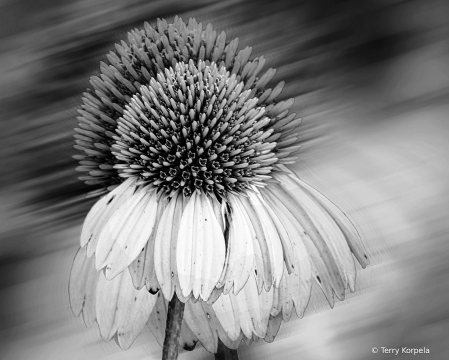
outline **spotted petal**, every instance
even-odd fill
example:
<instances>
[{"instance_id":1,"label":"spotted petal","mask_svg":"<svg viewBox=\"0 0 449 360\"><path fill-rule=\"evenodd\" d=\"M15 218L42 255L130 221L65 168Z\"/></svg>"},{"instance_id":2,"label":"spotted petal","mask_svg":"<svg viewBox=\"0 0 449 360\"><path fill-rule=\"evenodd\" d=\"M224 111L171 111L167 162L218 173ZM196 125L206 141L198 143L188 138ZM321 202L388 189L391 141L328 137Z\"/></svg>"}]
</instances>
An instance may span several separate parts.
<instances>
[{"instance_id":1,"label":"spotted petal","mask_svg":"<svg viewBox=\"0 0 449 360\"><path fill-rule=\"evenodd\" d=\"M147 192L146 188L137 191L130 200L121 206L113 215L103 229L97 246L96 257L96 266L98 270L106 266L106 278L111 279L128 267L143 249L153 230L156 218L157 208L156 192Z\"/></svg>"},{"instance_id":2,"label":"spotted petal","mask_svg":"<svg viewBox=\"0 0 449 360\"><path fill-rule=\"evenodd\" d=\"M131 277L128 271L124 271L109 282L101 273L98 282L96 294L96 313L101 335L104 340L109 340L116 334L120 346L124 349L128 349L141 332L147 321L153 309L157 299L157 296L151 294L144 289L138 290L133 286Z\"/></svg>"}]
</instances>

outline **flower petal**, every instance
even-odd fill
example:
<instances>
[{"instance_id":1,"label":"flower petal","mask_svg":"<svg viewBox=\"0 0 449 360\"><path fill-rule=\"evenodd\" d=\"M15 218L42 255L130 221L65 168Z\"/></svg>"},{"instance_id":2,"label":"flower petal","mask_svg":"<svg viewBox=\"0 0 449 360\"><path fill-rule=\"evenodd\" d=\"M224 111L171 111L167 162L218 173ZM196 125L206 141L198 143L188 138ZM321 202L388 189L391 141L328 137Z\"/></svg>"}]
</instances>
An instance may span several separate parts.
<instances>
[{"instance_id":1,"label":"flower petal","mask_svg":"<svg viewBox=\"0 0 449 360\"><path fill-rule=\"evenodd\" d=\"M210 297L219 279L224 267L225 255L225 242L223 233L220 224L216 217L210 201L204 193L201 197L201 206L203 211L204 223L204 245L203 249L204 255L204 259L202 264L197 263L197 265L201 265L198 276L201 282L200 289L201 297L205 302Z\"/></svg>"},{"instance_id":2,"label":"flower petal","mask_svg":"<svg viewBox=\"0 0 449 360\"><path fill-rule=\"evenodd\" d=\"M267 331L264 340L269 343L273 342L280 328L282 320L282 314L280 313L276 316L270 316L270 318L268 322Z\"/></svg>"},{"instance_id":3,"label":"flower petal","mask_svg":"<svg viewBox=\"0 0 449 360\"><path fill-rule=\"evenodd\" d=\"M164 342L167 317L168 305L168 301L164 297L161 291L156 296L157 300L152 312L147 322L148 327L155 337L160 346L162 347ZM183 319L181 327L181 331L179 341L179 346L185 350L190 351L194 349L198 340L198 339L195 335L190 329L184 319Z\"/></svg>"},{"instance_id":4,"label":"flower petal","mask_svg":"<svg viewBox=\"0 0 449 360\"><path fill-rule=\"evenodd\" d=\"M175 288L175 284L174 280L177 270L173 263L172 257L175 256L172 249L173 245L176 244L177 236L181 218L183 211L183 200L181 195L170 199L163 213L159 223L154 241L154 267L156 275L164 295L167 300L171 300L173 296Z\"/></svg>"},{"instance_id":5,"label":"flower petal","mask_svg":"<svg viewBox=\"0 0 449 360\"><path fill-rule=\"evenodd\" d=\"M151 294L144 289L138 290L133 286L131 277L128 271L124 271L109 282L104 276L100 275L97 287L96 306L97 319L99 326L101 335L104 340L110 340L116 333L119 345L123 349L127 349L131 346L135 339L141 332L147 321L156 303L157 296Z\"/></svg>"},{"instance_id":6,"label":"flower petal","mask_svg":"<svg viewBox=\"0 0 449 360\"><path fill-rule=\"evenodd\" d=\"M154 262L154 252L155 240L159 223L165 208L163 202L159 201L157 207L156 219L155 221L154 228L149 239L144 248L139 254L134 261L130 264L128 268L132 278L134 286L139 289L146 285L148 290L153 294L155 294L160 290L160 286L155 273Z\"/></svg>"},{"instance_id":7,"label":"flower petal","mask_svg":"<svg viewBox=\"0 0 449 360\"><path fill-rule=\"evenodd\" d=\"M94 257L87 257L86 248L80 248L75 256L71 271L69 283L69 295L71 307L74 315L78 317L82 311L84 322L89 328L95 320L95 295L98 278L98 274L94 266Z\"/></svg>"},{"instance_id":8,"label":"flower petal","mask_svg":"<svg viewBox=\"0 0 449 360\"><path fill-rule=\"evenodd\" d=\"M318 231L304 208L293 198L291 193L285 189L278 186L272 186L266 191L275 197L275 201L279 201L289 209L289 213L296 219L296 226L301 226L307 236L301 236L309 254L312 258L314 263L323 279L319 278L319 283L327 286L327 276L333 290L340 300L344 298L344 285L343 280L340 275L340 270L335 258L332 255L330 248L323 238L322 234ZM328 300L332 301L328 296Z\"/></svg>"},{"instance_id":9,"label":"flower petal","mask_svg":"<svg viewBox=\"0 0 449 360\"><path fill-rule=\"evenodd\" d=\"M247 338L251 338L254 334L261 338L265 337L266 332L271 309L273 304L273 288L269 292L263 291L259 295L255 278L254 276L250 276L245 286L237 295L230 294L233 309L236 317L239 321L240 327L243 333Z\"/></svg>"},{"instance_id":10,"label":"flower petal","mask_svg":"<svg viewBox=\"0 0 449 360\"><path fill-rule=\"evenodd\" d=\"M206 350L212 353L216 353L218 344L218 337L216 332L211 329L208 318L202 306L201 301L194 303L192 301L188 301L185 306L184 313L184 319L191 330L194 333Z\"/></svg>"},{"instance_id":11,"label":"flower petal","mask_svg":"<svg viewBox=\"0 0 449 360\"><path fill-rule=\"evenodd\" d=\"M111 279L116 276L130 265L143 249L153 230L156 218L157 208L156 192L148 193L145 188L136 192L129 202L125 203L115 212L101 232L97 247L96 260L97 270L106 266L106 270L105 274L107 279Z\"/></svg>"},{"instance_id":12,"label":"flower petal","mask_svg":"<svg viewBox=\"0 0 449 360\"><path fill-rule=\"evenodd\" d=\"M280 221L278 217L271 207L267 204L261 195L257 190L257 196L272 220L274 225L277 230L282 248L284 262L287 269L288 273L291 273L294 269L293 249L292 242L288 234L283 225Z\"/></svg>"},{"instance_id":13,"label":"flower petal","mask_svg":"<svg viewBox=\"0 0 449 360\"><path fill-rule=\"evenodd\" d=\"M261 198L254 193L250 192L248 194L249 200L253 208L260 220L268 247L268 249L270 256L273 280L273 285L278 288L284 271L284 259L282 243L275 225Z\"/></svg>"},{"instance_id":14,"label":"flower petal","mask_svg":"<svg viewBox=\"0 0 449 360\"><path fill-rule=\"evenodd\" d=\"M369 264L369 260L366 254L366 251L355 227L348 218L337 206L318 191L294 175L293 179L318 202L322 205L337 224L343 233L352 252L362 267L365 268Z\"/></svg>"},{"instance_id":15,"label":"flower petal","mask_svg":"<svg viewBox=\"0 0 449 360\"><path fill-rule=\"evenodd\" d=\"M148 319L147 324L148 327L154 336L161 347L163 346L165 335L165 331L167 316L167 302L164 297L161 291L159 291L156 296L157 298L155 305Z\"/></svg>"},{"instance_id":16,"label":"flower petal","mask_svg":"<svg viewBox=\"0 0 449 360\"><path fill-rule=\"evenodd\" d=\"M224 330L227 334L231 340L237 340L240 335L240 331L239 320L234 311L233 306L231 299L231 295L229 294L226 295L222 294L216 301L212 306L218 319L220 322Z\"/></svg>"},{"instance_id":17,"label":"flower petal","mask_svg":"<svg viewBox=\"0 0 449 360\"><path fill-rule=\"evenodd\" d=\"M284 275L289 283L288 287L298 316L302 317L309 301L311 292L312 266L310 257L301 237L307 236L304 231L291 214L281 203L272 201L269 195L264 198L276 214L278 218L288 235L293 247L292 251L294 272L289 274L284 271ZM326 296L331 299L332 294L331 289ZM278 310L282 310L282 304L279 304ZM276 312L271 315L275 316L279 313ZM266 192L260 193L264 195ZM321 277L325 278L323 274Z\"/></svg>"},{"instance_id":18,"label":"flower petal","mask_svg":"<svg viewBox=\"0 0 449 360\"><path fill-rule=\"evenodd\" d=\"M281 182L282 186L292 192L292 197L298 201L305 211L316 229L321 235L329 249L332 257L336 262L339 269L340 276L344 283L345 287L350 286L353 290L355 282L355 264L348 245L343 234L338 226L332 218L323 207L300 186L291 176L281 175L277 177ZM342 301L344 297L344 293L342 298L338 297Z\"/></svg>"},{"instance_id":19,"label":"flower petal","mask_svg":"<svg viewBox=\"0 0 449 360\"><path fill-rule=\"evenodd\" d=\"M286 270L285 272L278 290L279 292L279 300L278 300L282 307L282 311L283 319L286 323L290 318L293 310L294 302L293 304L292 290L294 290L293 284L291 284L290 277Z\"/></svg>"},{"instance_id":20,"label":"flower petal","mask_svg":"<svg viewBox=\"0 0 449 360\"><path fill-rule=\"evenodd\" d=\"M183 212L179 229L177 243L177 264L178 276L182 293L185 296L189 295L192 291L193 285L191 280L194 269L192 265L192 259L194 256L194 247L196 243L195 233L196 229L195 208L196 197L198 196L196 190L192 195Z\"/></svg>"},{"instance_id":21,"label":"flower petal","mask_svg":"<svg viewBox=\"0 0 449 360\"><path fill-rule=\"evenodd\" d=\"M194 193L185 208L182 217L178 235L177 249L176 250L178 275L182 293L186 297L191 291L195 298L201 297L203 300L207 301L219 279L223 269L225 258L225 246L224 237L221 228L209 199L203 194L198 194Z\"/></svg>"},{"instance_id":22,"label":"flower petal","mask_svg":"<svg viewBox=\"0 0 449 360\"><path fill-rule=\"evenodd\" d=\"M213 307L209 306L206 302L201 302L204 311L206 315L209 322L210 328L211 326L212 331L216 333L218 337L228 348L235 349L237 348L241 341L240 332L236 339L231 339L227 333L224 329L213 308Z\"/></svg>"},{"instance_id":23,"label":"flower petal","mask_svg":"<svg viewBox=\"0 0 449 360\"><path fill-rule=\"evenodd\" d=\"M97 202L92 208L88 214L84 222L81 235L81 246L87 245L87 253L88 257L92 256L95 252L100 234L104 226L115 211L132 196L135 190L135 179L129 178L119 186Z\"/></svg>"},{"instance_id":24,"label":"flower petal","mask_svg":"<svg viewBox=\"0 0 449 360\"><path fill-rule=\"evenodd\" d=\"M269 291L273 283L273 277L270 253L261 222L251 203L246 199L241 199L245 207L245 212L249 220L250 226L253 233L253 237L255 257L255 269L257 272L257 282L259 290L259 294L265 284L265 290Z\"/></svg>"},{"instance_id":25,"label":"flower petal","mask_svg":"<svg viewBox=\"0 0 449 360\"><path fill-rule=\"evenodd\" d=\"M251 229L251 224L244 211L242 204L237 196L229 195L229 202L232 209L231 220L229 228L228 242L229 254L226 260L225 276L221 278L218 287L224 285L224 294L229 293L233 287L234 294L238 294L240 290L244 287L250 275L254 268L254 254L253 241Z\"/></svg>"}]
</instances>

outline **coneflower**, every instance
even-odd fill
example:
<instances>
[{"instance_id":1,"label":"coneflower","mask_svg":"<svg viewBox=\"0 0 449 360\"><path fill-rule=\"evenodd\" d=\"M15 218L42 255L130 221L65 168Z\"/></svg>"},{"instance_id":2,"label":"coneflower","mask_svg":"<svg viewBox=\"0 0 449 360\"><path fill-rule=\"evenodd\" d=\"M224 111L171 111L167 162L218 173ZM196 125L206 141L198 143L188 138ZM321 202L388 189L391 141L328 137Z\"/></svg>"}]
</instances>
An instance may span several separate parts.
<instances>
[{"instance_id":1,"label":"coneflower","mask_svg":"<svg viewBox=\"0 0 449 360\"><path fill-rule=\"evenodd\" d=\"M328 199L298 178L287 166L293 164L298 149L296 130L301 121L290 110L294 100L276 101L285 83L280 83L272 89L267 87L275 72L272 68L261 74L265 61L261 56L250 61L251 47L238 51L238 38L227 43L225 31L217 35L209 23L205 29L192 18L187 25L177 16L172 24L159 19L155 29L146 23L143 30L133 30L128 35L128 39L107 55L109 64L101 63L99 76L91 77L92 89L84 94L76 137L76 148L82 151L77 169L86 173L79 179L101 188L90 195L103 195L87 214L81 234L81 248L74 259L69 288L72 309L77 317L82 313L87 326L97 321L104 341L114 337L122 348L127 349L147 324L162 345L167 324L181 332L179 345L191 351L199 340L209 352L216 352L220 340L229 348L236 349L242 340L251 342L260 338L273 342L282 320L288 321L294 308L301 318L308 303L313 279L317 281L332 307L335 295L342 301L347 288L354 292L356 270L352 253L364 268L368 260L355 228L345 215Z\"/></svg>"}]
</instances>

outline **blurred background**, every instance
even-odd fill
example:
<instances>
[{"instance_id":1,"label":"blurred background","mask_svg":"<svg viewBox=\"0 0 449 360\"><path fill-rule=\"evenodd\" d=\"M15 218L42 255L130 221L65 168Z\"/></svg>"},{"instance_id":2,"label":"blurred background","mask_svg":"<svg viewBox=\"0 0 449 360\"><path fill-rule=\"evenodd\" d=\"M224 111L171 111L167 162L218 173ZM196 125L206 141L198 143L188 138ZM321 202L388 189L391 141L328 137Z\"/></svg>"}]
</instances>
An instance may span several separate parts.
<instances>
[{"instance_id":1,"label":"blurred background","mask_svg":"<svg viewBox=\"0 0 449 360\"><path fill-rule=\"evenodd\" d=\"M184 18L195 17L204 23L211 22L217 30L227 29L228 38L239 37L241 46L253 46L253 56L265 55L268 67L278 68L274 81L287 80L282 97L295 97L295 111L305 118L299 132L304 149L295 169L302 178L323 192L345 210L358 227L371 259L371 266L358 272L356 292L330 310L320 292L315 289L306 316L283 324L275 342L269 345L262 341L239 349L240 359L360 360L365 359L449 359L449 263L447 259L449 252L449 141L449 2L442 0L230 0L155 1L145 0L0 0L0 166L0 288L0 358L5 360L40 359L161 359L161 349L147 328L125 353L113 342L103 343L96 325L87 330L81 318L74 318L69 307L67 286L72 260L78 247L78 237L83 219L93 202L83 196L90 189L76 178L72 135L81 94L114 42L124 37L126 31L162 17L170 20L177 14ZM429 348L430 354L382 354L381 347L398 348ZM180 359L214 359L199 346L194 352L181 352Z\"/></svg>"}]
</instances>

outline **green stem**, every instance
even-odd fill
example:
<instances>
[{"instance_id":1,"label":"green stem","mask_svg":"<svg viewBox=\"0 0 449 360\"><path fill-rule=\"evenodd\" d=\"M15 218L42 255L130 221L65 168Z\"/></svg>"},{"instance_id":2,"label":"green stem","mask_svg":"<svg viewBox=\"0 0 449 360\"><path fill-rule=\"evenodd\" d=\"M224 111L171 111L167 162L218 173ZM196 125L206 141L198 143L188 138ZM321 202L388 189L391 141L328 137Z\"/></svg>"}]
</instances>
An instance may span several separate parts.
<instances>
[{"instance_id":1,"label":"green stem","mask_svg":"<svg viewBox=\"0 0 449 360\"><path fill-rule=\"evenodd\" d=\"M231 348L226 347L220 339L218 341L218 350L216 354L215 355L215 360L237 360L239 359L237 350L229 349Z\"/></svg>"},{"instance_id":2,"label":"green stem","mask_svg":"<svg viewBox=\"0 0 449 360\"><path fill-rule=\"evenodd\" d=\"M166 330L163 348L163 353L162 360L176 360L178 357L178 347L181 328L185 304L180 301L174 293L172 300L169 302L168 311L166 325Z\"/></svg>"}]
</instances>

